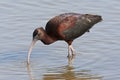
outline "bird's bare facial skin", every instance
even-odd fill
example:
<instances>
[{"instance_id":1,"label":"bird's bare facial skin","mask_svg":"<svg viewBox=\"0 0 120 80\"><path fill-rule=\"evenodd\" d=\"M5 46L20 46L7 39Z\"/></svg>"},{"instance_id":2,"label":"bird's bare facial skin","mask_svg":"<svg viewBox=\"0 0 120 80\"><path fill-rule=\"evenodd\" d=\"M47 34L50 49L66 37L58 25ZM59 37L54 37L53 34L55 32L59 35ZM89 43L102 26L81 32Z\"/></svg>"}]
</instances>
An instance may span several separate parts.
<instances>
[{"instance_id":1,"label":"bird's bare facial skin","mask_svg":"<svg viewBox=\"0 0 120 80\"><path fill-rule=\"evenodd\" d=\"M38 29L35 29L33 33L33 39L38 33Z\"/></svg>"},{"instance_id":2,"label":"bird's bare facial skin","mask_svg":"<svg viewBox=\"0 0 120 80\"><path fill-rule=\"evenodd\" d=\"M33 41L34 39L41 40L44 35L43 36L43 32L42 28L38 28L34 30L36 31L33 32Z\"/></svg>"}]
</instances>

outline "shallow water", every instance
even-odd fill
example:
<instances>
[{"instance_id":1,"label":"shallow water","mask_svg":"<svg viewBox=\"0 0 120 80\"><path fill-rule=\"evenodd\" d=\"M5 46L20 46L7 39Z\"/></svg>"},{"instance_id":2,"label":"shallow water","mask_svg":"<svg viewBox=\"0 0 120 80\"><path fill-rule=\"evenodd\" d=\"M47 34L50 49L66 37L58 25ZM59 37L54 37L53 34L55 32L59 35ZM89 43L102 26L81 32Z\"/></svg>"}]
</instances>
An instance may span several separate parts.
<instances>
[{"instance_id":1,"label":"shallow water","mask_svg":"<svg viewBox=\"0 0 120 80\"><path fill-rule=\"evenodd\" d=\"M11 0L1 0L0 3L0 32L1 36L0 41L0 80L55 80L108 80L119 80L120 78L120 44L119 39L120 41L120 33L119 35L120 26L119 28L120 22L120 15L119 17L120 11L120 1L118 0L102 0L98 1L94 0L87 1L89 0L78 0L74 1L70 0L69 1L65 0L55 0L57 1L50 0L52 1L46 0ZM45 26L46 22L52 17L65 12L71 12L84 13L97 14L102 15L102 16L104 20L101 22L95 25L90 31L90 33L87 33L83 36L79 38L74 41L73 45L77 53L73 65L69 66L68 67L67 52L67 45L65 42L59 41L48 46L46 46L42 43L39 40L35 46L32 53L31 58L31 65L27 65L26 62L27 54L29 45L30 45L32 37L32 33L34 29L41 26Z\"/></svg>"}]
</instances>

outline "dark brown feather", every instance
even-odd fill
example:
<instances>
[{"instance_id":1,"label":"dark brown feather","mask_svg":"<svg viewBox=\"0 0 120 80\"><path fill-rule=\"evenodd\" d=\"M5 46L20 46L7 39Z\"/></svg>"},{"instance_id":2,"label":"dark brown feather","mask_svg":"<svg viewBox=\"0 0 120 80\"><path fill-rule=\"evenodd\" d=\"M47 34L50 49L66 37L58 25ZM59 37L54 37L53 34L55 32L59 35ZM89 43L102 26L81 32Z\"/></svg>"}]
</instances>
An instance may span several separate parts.
<instances>
[{"instance_id":1,"label":"dark brown feather","mask_svg":"<svg viewBox=\"0 0 120 80\"><path fill-rule=\"evenodd\" d=\"M66 14L62 14L53 18L48 22L46 26L46 30L47 34L53 38L55 38L59 40L73 40L78 37L85 33L85 32L89 31L90 28L95 24L102 20L101 16L97 15L85 14L69 13L64 13Z\"/></svg>"}]
</instances>

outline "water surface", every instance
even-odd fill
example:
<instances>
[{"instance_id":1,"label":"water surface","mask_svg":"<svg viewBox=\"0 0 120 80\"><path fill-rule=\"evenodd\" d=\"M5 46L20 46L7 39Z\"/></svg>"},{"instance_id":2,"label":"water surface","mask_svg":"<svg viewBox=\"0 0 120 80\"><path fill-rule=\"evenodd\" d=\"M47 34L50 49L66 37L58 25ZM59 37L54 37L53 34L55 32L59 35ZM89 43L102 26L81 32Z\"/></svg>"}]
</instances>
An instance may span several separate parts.
<instances>
[{"instance_id":1,"label":"water surface","mask_svg":"<svg viewBox=\"0 0 120 80\"><path fill-rule=\"evenodd\" d=\"M66 1L68 0L55 0L57 1L49 0L14 0L1 0L0 3L0 32L1 36L0 41L0 80L22 80L59 80L113 80L119 80L120 78L120 53L120 33L119 35L120 26L119 28L120 22L120 15L119 17L120 11L120 1L118 0L102 0L98 1L94 0L79 0L71 1L73 0ZM52 44L48 46L46 46L42 43L39 41L34 48L31 57L31 65L27 65L26 62L27 54L29 45L30 45L32 38L32 33L35 28L43 26L44 27L49 19L57 15L66 12L87 13L100 15L104 18L102 22L95 25L90 31L90 33L87 33L83 36L79 38L74 41L73 45L76 51L77 55L72 66L68 66L67 53L67 45L65 42L59 41Z\"/></svg>"}]
</instances>

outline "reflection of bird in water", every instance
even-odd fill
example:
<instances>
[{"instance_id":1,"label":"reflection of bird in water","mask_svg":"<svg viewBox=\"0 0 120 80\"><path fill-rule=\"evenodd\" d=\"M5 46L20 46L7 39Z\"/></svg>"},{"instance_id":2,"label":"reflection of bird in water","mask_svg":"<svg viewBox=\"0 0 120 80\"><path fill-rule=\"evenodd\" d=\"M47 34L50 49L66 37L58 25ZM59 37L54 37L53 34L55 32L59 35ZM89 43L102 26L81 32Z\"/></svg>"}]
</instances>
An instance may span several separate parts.
<instances>
[{"instance_id":1,"label":"reflection of bird in water","mask_svg":"<svg viewBox=\"0 0 120 80\"><path fill-rule=\"evenodd\" d=\"M72 43L74 39L78 38L78 37L83 35L85 32L89 32L90 28L94 25L102 20L101 16L97 15L86 14L70 13L64 13L66 14L62 14L55 17L48 21L47 25L46 26L45 31L42 27L40 28L35 29L35 31L33 33L33 40L28 53L28 63L29 63L31 51L32 51L33 46L37 40L41 40L44 44L48 44L47 45L59 40L65 40L63 41L67 42L68 46L68 58L73 57L75 55L75 51L72 46Z\"/></svg>"},{"instance_id":2,"label":"reflection of bird in water","mask_svg":"<svg viewBox=\"0 0 120 80\"><path fill-rule=\"evenodd\" d=\"M65 66L64 70L63 71L61 70L57 72L57 68L56 70L55 68L56 72L53 72L44 74L43 80L100 80L103 78L101 76L97 75L90 74L90 70L76 71L74 71L74 68L70 66ZM60 69L60 68L59 67L59 69Z\"/></svg>"},{"instance_id":3,"label":"reflection of bird in water","mask_svg":"<svg viewBox=\"0 0 120 80\"><path fill-rule=\"evenodd\" d=\"M51 68L49 69L47 73L43 73L44 75L43 76L43 80L102 80L102 77L98 75L96 75L90 74L90 70L75 71L74 72L74 67L70 66L61 66L63 67ZM30 80L36 80L34 73L33 75L32 73L30 64L27 65L27 70ZM38 72L37 74L39 74ZM34 79L33 77L34 75Z\"/></svg>"},{"instance_id":4,"label":"reflection of bird in water","mask_svg":"<svg viewBox=\"0 0 120 80\"><path fill-rule=\"evenodd\" d=\"M34 80L33 75L32 73L30 64L27 64L27 72L29 76L30 80Z\"/></svg>"}]
</instances>

